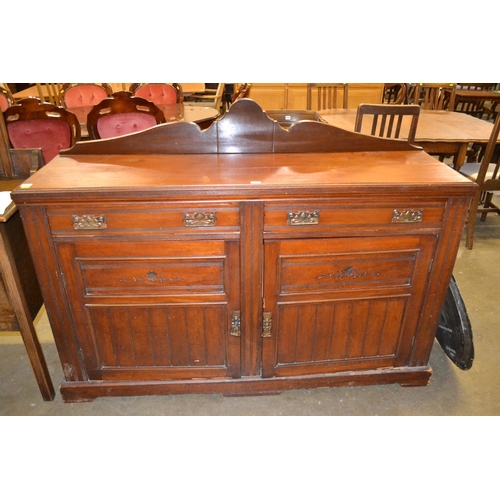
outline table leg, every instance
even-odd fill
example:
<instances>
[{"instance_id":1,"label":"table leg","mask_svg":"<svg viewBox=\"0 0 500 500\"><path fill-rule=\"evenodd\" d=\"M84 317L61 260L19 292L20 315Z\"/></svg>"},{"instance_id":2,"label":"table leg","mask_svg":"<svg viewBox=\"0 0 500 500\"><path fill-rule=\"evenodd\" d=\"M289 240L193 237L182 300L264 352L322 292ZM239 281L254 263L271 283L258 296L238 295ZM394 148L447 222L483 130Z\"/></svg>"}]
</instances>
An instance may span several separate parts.
<instances>
[{"instance_id":1,"label":"table leg","mask_svg":"<svg viewBox=\"0 0 500 500\"><path fill-rule=\"evenodd\" d=\"M44 356L33 323L29 314L29 308L24 294L22 288L19 274L15 265L10 245L2 232L0 239L0 262L1 270L7 292L11 301L12 307L16 315L19 325L24 344L44 401L52 401L55 396L55 392Z\"/></svg>"},{"instance_id":2,"label":"table leg","mask_svg":"<svg viewBox=\"0 0 500 500\"><path fill-rule=\"evenodd\" d=\"M454 156L454 159L453 166L455 170L460 170L460 169L463 165L465 162L467 154L468 147L468 143L461 143L457 152Z\"/></svg>"}]
</instances>

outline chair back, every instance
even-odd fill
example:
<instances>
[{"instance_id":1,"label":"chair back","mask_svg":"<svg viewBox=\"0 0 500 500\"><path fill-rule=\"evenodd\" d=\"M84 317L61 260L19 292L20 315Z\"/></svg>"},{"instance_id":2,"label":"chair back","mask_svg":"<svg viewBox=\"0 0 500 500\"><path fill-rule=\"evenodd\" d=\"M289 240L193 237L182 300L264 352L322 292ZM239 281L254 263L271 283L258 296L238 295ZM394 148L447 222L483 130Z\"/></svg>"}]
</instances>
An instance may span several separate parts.
<instances>
[{"instance_id":1,"label":"chair back","mask_svg":"<svg viewBox=\"0 0 500 500\"><path fill-rule=\"evenodd\" d=\"M465 164L459 169L461 173L478 184L479 188L479 192L476 198L471 202L466 230L466 245L468 249L472 249L477 215L479 212L481 216L483 222L488 212L493 212L500 214L500 207L494 204L492 201L493 194L500 194L500 156L497 143L500 135L500 114L497 114L491 134L487 144L486 149L480 164Z\"/></svg>"},{"instance_id":2,"label":"chair back","mask_svg":"<svg viewBox=\"0 0 500 500\"><path fill-rule=\"evenodd\" d=\"M189 105L212 107L219 111L222 109L223 100L225 88L225 83L218 83L216 89L206 88L205 92L199 93L194 93L190 96Z\"/></svg>"},{"instance_id":3,"label":"chair back","mask_svg":"<svg viewBox=\"0 0 500 500\"><path fill-rule=\"evenodd\" d=\"M98 104L94 106L87 116L87 129L91 139L100 139L120 136L150 128L158 124L166 122L163 112L153 103L140 97L134 96L130 91L120 91L112 94L109 98L105 99Z\"/></svg>"},{"instance_id":4,"label":"chair back","mask_svg":"<svg viewBox=\"0 0 500 500\"><path fill-rule=\"evenodd\" d=\"M414 143L420 112L420 108L418 105L388 104L360 104L358 107L355 124L355 132L362 132L363 119L366 115L371 117L371 126L370 135L389 138L399 138L405 117L409 117L410 124L407 135L408 142Z\"/></svg>"},{"instance_id":5,"label":"chair back","mask_svg":"<svg viewBox=\"0 0 500 500\"><path fill-rule=\"evenodd\" d=\"M383 104L407 104L407 83L384 83L383 100Z\"/></svg>"},{"instance_id":6,"label":"chair back","mask_svg":"<svg viewBox=\"0 0 500 500\"><path fill-rule=\"evenodd\" d=\"M233 103L243 98L249 97L248 96L250 89L250 83L244 83L239 86L235 93L233 97L232 102Z\"/></svg>"},{"instance_id":7,"label":"chair back","mask_svg":"<svg viewBox=\"0 0 500 500\"><path fill-rule=\"evenodd\" d=\"M66 83L62 85L60 92L60 104L66 108L74 108L88 106L93 106L99 103L104 99L108 97L112 94L112 89L110 85L106 83Z\"/></svg>"},{"instance_id":8,"label":"chair back","mask_svg":"<svg viewBox=\"0 0 500 500\"><path fill-rule=\"evenodd\" d=\"M60 100L61 84L57 83L36 83L37 90L39 94L39 97L42 102L47 102L57 106L60 105Z\"/></svg>"},{"instance_id":9,"label":"chair back","mask_svg":"<svg viewBox=\"0 0 500 500\"><path fill-rule=\"evenodd\" d=\"M130 90L132 94L152 102L157 105L169 105L183 102L183 94L181 85L177 83L139 83L130 85Z\"/></svg>"},{"instance_id":10,"label":"chair back","mask_svg":"<svg viewBox=\"0 0 500 500\"><path fill-rule=\"evenodd\" d=\"M4 111L14 103L14 99L12 94L10 90L4 86L0 86L0 111L2 112Z\"/></svg>"},{"instance_id":11,"label":"chair back","mask_svg":"<svg viewBox=\"0 0 500 500\"><path fill-rule=\"evenodd\" d=\"M423 110L454 110L455 100L456 84L452 83L419 83L414 86L413 104L419 104Z\"/></svg>"},{"instance_id":12,"label":"chair back","mask_svg":"<svg viewBox=\"0 0 500 500\"><path fill-rule=\"evenodd\" d=\"M348 109L348 83L307 83L307 109L312 111L313 107L313 90L316 90L316 102L317 106L313 108L319 110L344 108L342 109Z\"/></svg>"},{"instance_id":13,"label":"chair back","mask_svg":"<svg viewBox=\"0 0 500 500\"><path fill-rule=\"evenodd\" d=\"M47 163L57 155L61 149L71 148L81 137L80 125L75 115L63 108L49 103L41 102L39 98L31 97L21 100L3 112L8 135L12 147L17 149L28 148L41 148L44 162Z\"/></svg>"},{"instance_id":14,"label":"chair back","mask_svg":"<svg viewBox=\"0 0 500 500\"><path fill-rule=\"evenodd\" d=\"M480 98L481 91L492 91L495 87L495 83L462 83L457 85L457 90L477 91L479 95L475 96L470 94L470 97L460 96L456 95L455 102L454 111L465 113L475 117L482 118L484 114L491 114L489 111L488 106L484 107L489 99Z\"/></svg>"}]
</instances>

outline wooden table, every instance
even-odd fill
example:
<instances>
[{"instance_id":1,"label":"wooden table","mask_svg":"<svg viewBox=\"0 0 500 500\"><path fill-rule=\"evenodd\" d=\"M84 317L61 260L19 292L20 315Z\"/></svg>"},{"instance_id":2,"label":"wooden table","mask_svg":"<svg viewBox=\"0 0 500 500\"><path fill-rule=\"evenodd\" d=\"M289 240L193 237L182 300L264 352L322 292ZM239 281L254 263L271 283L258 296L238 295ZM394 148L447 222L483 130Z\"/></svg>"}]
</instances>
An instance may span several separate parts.
<instances>
[{"instance_id":1,"label":"wooden table","mask_svg":"<svg viewBox=\"0 0 500 500\"><path fill-rule=\"evenodd\" d=\"M43 303L40 290L22 226L20 215L14 202L9 203L10 192L21 180L0 181L0 331L20 330L42 397L46 401L54 400L55 392L47 366L33 323L35 317Z\"/></svg>"},{"instance_id":2,"label":"wooden table","mask_svg":"<svg viewBox=\"0 0 500 500\"><path fill-rule=\"evenodd\" d=\"M454 156L454 168L458 170L465 163L467 150L470 143L485 145L488 141L493 128L493 123L461 113L445 111L431 111L421 110L414 144L421 146L428 154L445 154ZM347 130L353 131L357 109L339 109L337 110L324 110L318 111L324 120L331 124ZM370 121L366 119L361 132L369 134ZM408 126L403 126L401 132L401 138L407 138Z\"/></svg>"}]
</instances>

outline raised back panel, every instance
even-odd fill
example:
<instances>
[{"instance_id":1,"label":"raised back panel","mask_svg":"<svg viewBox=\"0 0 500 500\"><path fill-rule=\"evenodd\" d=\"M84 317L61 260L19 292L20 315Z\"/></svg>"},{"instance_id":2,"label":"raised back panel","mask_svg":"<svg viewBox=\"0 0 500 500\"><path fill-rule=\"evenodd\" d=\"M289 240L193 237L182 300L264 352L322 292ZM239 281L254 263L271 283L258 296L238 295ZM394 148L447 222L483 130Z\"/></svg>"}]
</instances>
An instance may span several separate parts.
<instances>
[{"instance_id":1,"label":"raised back panel","mask_svg":"<svg viewBox=\"0 0 500 500\"><path fill-rule=\"evenodd\" d=\"M72 148L61 153L65 155L94 154L213 154L243 153L247 154L333 152L380 151L406 151L422 149L411 145L405 140L399 140L374 137L342 129L325 123L310 120L300 121L285 129L267 115L258 104L249 99L241 99L232 105L228 112L220 119L215 121L208 129L204 130L194 123L179 122L162 124L145 131L127 135L126 137L103 140L80 142Z\"/></svg>"}]
</instances>

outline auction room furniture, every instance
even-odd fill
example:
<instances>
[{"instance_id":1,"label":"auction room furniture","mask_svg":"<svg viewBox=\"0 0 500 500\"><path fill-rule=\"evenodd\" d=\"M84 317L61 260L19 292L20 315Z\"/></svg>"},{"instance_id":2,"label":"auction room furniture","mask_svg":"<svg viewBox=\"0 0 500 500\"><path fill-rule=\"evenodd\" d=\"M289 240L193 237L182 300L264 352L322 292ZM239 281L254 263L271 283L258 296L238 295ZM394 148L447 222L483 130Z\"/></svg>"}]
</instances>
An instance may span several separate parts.
<instances>
[{"instance_id":1,"label":"auction room furniture","mask_svg":"<svg viewBox=\"0 0 500 500\"><path fill-rule=\"evenodd\" d=\"M189 104L196 106L212 107L219 111L220 111L223 104L223 100L225 88L225 83L219 83L215 89L206 88L203 92L196 93L192 93L189 98Z\"/></svg>"},{"instance_id":2,"label":"auction room furniture","mask_svg":"<svg viewBox=\"0 0 500 500\"><path fill-rule=\"evenodd\" d=\"M13 191L36 264L47 311L64 370L61 392L65 401L86 401L101 396L196 393L219 393L230 395L278 393L285 390L346 385L398 383L404 386L427 385L432 372L429 359L470 202L478 186L408 142L362 135L315 121L297 122L285 130L249 98L235 102L224 116L203 132L195 123L167 123L139 133L105 141L80 142L34 174L28 184Z\"/></svg>"},{"instance_id":3,"label":"auction room furniture","mask_svg":"<svg viewBox=\"0 0 500 500\"><path fill-rule=\"evenodd\" d=\"M429 154L454 156L453 165L458 171L465 162L469 143L487 144L493 127L493 123L460 113L445 111L431 111L421 110L415 140L415 144L422 147ZM355 126L356 110L350 109L346 110L339 109L335 110L328 110L319 112L323 119L332 125L353 131ZM401 131L401 138L408 138L408 125L403 123ZM362 132L369 135L370 131L368 124L363 124Z\"/></svg>"},{"instance_id":4,"label":"auction room furniture","mask_svg":"<svg viewBox=\"0 0 500 500\"><path fill-rule=\"evenodd\" d=\"M472 201L467 225L466 240L467 248L472 249L477 214L481 213L481 221L485 221L487 213L493 212L500 215L500 207L492 203L492 198L493 194L500 194L500 158L498 154L495 163L493 160L498 141L500 129L500 115L497 115L491 136L482 159L481 163L467 163L463 165L460 171L463 175L477 183L479 187L479 195Z\"/></svg>"},{"instance_id":5,"label":"auction room furniture","mask_svg":"<svg viewBox=\"0 0 500 500\"><path fill-rule=\"evenodd\" d=\"M370 134L381 137L394 138L400 138L400 134L405 117L409 117L408 131L405 136L409 143L414 143L420 112L420 106L414 105L407 105L397 104L393 105L387 104L361 104L358 108L356 118L354 131L361 132L364 117L371 123Z\"/></svg>"},{"instance_id":6,"label":"auction room furniture","mask_svg":"<svg viewBox=\"0 0 500 500\"><path fill-rule=\"evenodd\" d=\"M8 88L1 86L0 87L0 112L4 111L15 102L12 94Z\"/></svg>"},{"instance_id":7,"label":"auction room furniture","mask_svg":"<svg viewBox=\"0 0 500 500\"><path fill-rule=\"evenodd\" d=\"M62 85L60 93L60 104L66 108L72 108L93 106L99 103L104 99L110 96L113 92L111 86L106 83L66 83Z\"/></svg>"},{"instance_id":8,"label":"auction room furniture","mask_svg":"<svg viewBox=\"0 0 500 500\"><path fill-rule=\"evenodd\" d=\"M41 149L44 162L47 163L58 154L60 150L68 148L75 144L81 137L80 125L75 115L60 106L57 106L33 97L28 97L19 101L14 105L9 107L3 114L4 120L11 146L16 149L27 148L37 148Z\"/></svg>"},{"instance_id":9,"label":"auction room furniture","mask_svg":"<svg viewBox=\"0 0 500 500\"><path fill-rule=\"evenodd\" d=\"M418 83L411 87L413 94L412 103L420 105L424 110L447 110L454 111L456 84L452 83Z\"/></svg>"},{"instance_id":10,"label":"auction room furniture","mask_svg":"<svg viewBox=\"0 0 500 500\"><path fill-rule=\"evenodd\" d=\"M388 104L407 104L408 92L408 84L404 83L385 83L384 86L383 99L383 103Z\"/></svg>"},{"instance_id":11,"label":"auction room furniture","mask_svg":"<svg viewBox=\"0 0 500 500\"><path fill-rule=\"evenodd\" d=\"M183 92L181 86L177 83L167 84L169 83L135 83L130 86L130 90L134 95L148 100L156 104L157 106L165 104L174 104L183 102Z\"/></svg>"},{"instance_id":12,"label":"auction room furniture","mask_svg":"<svg viewBox=\"0 0 500 500\"><path fill-rule=\"evenodd\" d=\"M348 109L348 83L307 83L307 110L317 109L335 109L339 108Z\"/></svg>"},{"instance_id":13,"label":"auction room furniture","mask_svg":"<svg viewBox=\"0 0 500 500\"><path fill-rule=\"evenodd\" d=\"M96 104L87 115L87 131L91 139L100 139L117 137L149 128L166 121L163 112L154 103L140 97L134 96L130 91L120 91L114 93L109 97Z\"/></svg>"},{"instance_id":14,"label":"auction room furniture","mask_svg":"<svg viewBox=\"0 0 500 500\"><path fill-rule=\"evenodd\" d=\"M20 181L12 180L0 180L0 331L20 331L42 396L45 401L50 401L54 399L55 393L44 355L39 342L33 322L43 303L40 290L18 210L10 197L10 190L18 185Z\"/></svg>"}]
</instances>

